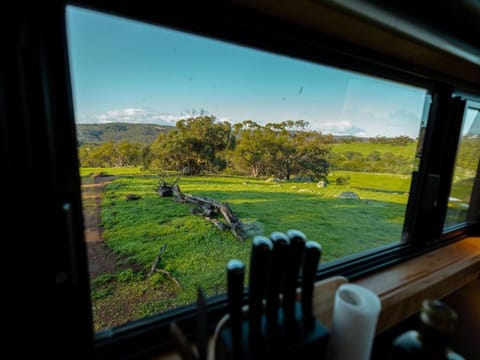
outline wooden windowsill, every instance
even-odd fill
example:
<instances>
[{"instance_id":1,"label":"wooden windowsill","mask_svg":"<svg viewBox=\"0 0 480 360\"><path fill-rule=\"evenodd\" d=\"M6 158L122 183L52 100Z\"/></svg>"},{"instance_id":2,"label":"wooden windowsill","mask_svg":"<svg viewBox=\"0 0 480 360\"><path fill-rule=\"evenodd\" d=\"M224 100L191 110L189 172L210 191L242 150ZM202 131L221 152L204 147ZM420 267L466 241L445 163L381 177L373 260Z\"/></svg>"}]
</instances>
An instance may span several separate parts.
<instances>
[{"instance_id":1,"label":"wooden windowsill","mask_svg":"<svg viewBox=\"0 0 480 360\"><path fill-rule=\"evenodd\" d=\"M382 309L377 326L377 335L419 311L422 301L427 298L442 298L457 290L480 276L480 237L469 237L461 240L402 263L383 270L355 281L356 284L364 286L379 295L382 303Z\"/></svg>"}]
</instances>

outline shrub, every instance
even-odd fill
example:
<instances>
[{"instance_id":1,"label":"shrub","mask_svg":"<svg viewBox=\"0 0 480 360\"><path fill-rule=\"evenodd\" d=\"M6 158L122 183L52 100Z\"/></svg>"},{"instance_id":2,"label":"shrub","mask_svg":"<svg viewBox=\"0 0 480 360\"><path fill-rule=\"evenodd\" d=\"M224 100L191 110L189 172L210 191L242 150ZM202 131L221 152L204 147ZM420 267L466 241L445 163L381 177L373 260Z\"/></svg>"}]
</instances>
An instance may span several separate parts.
<instances>
[{"instance_id":1,"label":"shrub","mask_svg":"<svg viewBox=\"0 0 480 360\"><path fill-rule=\"evenodd\" d=\"M337 176L336 183L338 185L345 185L349 184L350 178L349 176L339 176L338 178Z\"/></svg>"}]
</instances>

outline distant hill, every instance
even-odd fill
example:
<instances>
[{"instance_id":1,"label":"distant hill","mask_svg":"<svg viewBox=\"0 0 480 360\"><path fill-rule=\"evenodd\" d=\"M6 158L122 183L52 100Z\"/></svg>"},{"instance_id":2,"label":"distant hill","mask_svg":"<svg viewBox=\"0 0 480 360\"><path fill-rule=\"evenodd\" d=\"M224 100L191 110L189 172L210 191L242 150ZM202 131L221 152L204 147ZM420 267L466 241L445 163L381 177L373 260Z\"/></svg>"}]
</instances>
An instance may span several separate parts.
<instances>
[{"instance_id":1,"label":"distant hill","mask_svg":"<svg viewBox=\"0 0 480 360\"><path fill-rule=\"evenodd\" d=\"M156 139L159 133L167 131L173 127L163 125L147 124L121 123L89 124L83 123L85 124L77 124L77 132L78 144L80 146L86 143L102 143L110 141L118 142L124 140L125 140L131 143L139 143L150 144Z\"/></svg>"},{"instance_id":2,"label":"distant hill","mask_svg":"<svg viewBox=\"0 0 480 360\"><path fill-rule=\"evenodd\" d=\"M76 125L78 142L80 146L86 143L94 143L99 144L110 141L118 142L124 140L133 143L151 144L157 137L159 133L168 131L175 126L139 123L130 123L116 122L112 123L95 124L91 123L81 123ZM349 135L332 135L335 141L341 143L369 143L369 138L365 137L360 137Z\"/></svg>"}]
</instances>

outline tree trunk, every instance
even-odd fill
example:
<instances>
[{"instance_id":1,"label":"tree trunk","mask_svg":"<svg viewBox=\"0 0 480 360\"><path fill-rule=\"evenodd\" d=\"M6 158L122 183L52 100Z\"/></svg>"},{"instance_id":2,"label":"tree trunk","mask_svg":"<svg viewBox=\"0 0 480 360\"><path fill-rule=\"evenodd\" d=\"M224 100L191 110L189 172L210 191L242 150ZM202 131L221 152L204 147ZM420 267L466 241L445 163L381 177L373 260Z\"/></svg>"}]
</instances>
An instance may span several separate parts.
<instances>
[{"instance_id":1,"label":"tree trunk","mask_svg":"<svg viewBox=\"0 0 480 360\"><path fill-rule=\"evenodd\" d=\"M178 201L198 205L192 212L196 214L204 216L209 221L215 224L220 229L228 228L237 239L244 241L247 237L246 231L240 219L234 213L228 204L229 203L222 203L216 200L209 198L184 194L180 189L178 185L174 185L172 189L174 195ZM218 214L222 215L227 223L228 224L224 224L217 219Z\"/></svg>"}]
</instances>

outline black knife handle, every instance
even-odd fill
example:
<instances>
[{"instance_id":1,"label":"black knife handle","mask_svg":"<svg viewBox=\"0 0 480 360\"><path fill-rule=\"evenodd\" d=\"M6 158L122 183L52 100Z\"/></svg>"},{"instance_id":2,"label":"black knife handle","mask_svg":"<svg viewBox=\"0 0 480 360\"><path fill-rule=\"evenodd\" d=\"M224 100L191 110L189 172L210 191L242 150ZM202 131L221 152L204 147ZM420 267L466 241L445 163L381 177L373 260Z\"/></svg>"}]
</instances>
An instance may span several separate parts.
<instances>
[{"instance_id":1,"label":"black knife handle","mask_svg":"<svg viewBox=\"0 0 480 360\"><path fill-rule=\"evenodd\" d=\"M233 259L227 263L227 289L228 303L229 319L232 338L232 355L234 360L243 359L244 350L243 347L242 321L243 316L242 307L244 289L245 265L241 260Z\"/></svg>"},{"instance_id":2,"label":"black knife handle","mask_svg":"<svg viewBox=\"0 0 480 360\"><path fill-rule=\"evenodd\" d=\"M266 311L267 325L271 326L278 324L279 297L283 290L288 252L290 241L287 235L282 232L274 232L269 236L273 244L273 249L271 257L269 274L268 274L266 302Z\"/></svg>"},{"instance_id":3,"label":"black knife handle","mask_svg":"<svg viewBox=\"0 0 480 360\"><path fill-rule=\"evenodd\" d=\"M305 255L302 272L301 299L302 314L304 327L308 330L312 328L314 323L313 306L313 293L316 273L322 253L322 249L321 245L314 241L306 241L305 248Z\"/></svg>"},{"instance_id":4,"label":"black knife handle","mask_svg":"<svg viewBox=\"0 0 480 360\"><path fill-rule=\"evenodd\" d=\"M286 271L285 286L283 297L283 307L286 325L288 331L296 331L293 327L295 323L295 312L296 290L297 289L299 272L305 246L305 242L307 241L305 234L303 232L296 230L287 230L287 236L289 237L290 243L288 254L287 267Z\"/></svg>"},{"instance_id":5,"label":"black knife handle","mask_svg":"<svg viewBox=\"0 0 480 360\"><path fill-rule=\"evenodd\" d=\"M208 350L208 322L206 304L204 295L203 290L199 287L197 290L197 340L198 360L207 360Z\"/></svg>"},{"instance_id":6,"label":"black knife handle","mask_svg":"<svg viewBox=\"0 0 480 360\"><path fill-rule=\"evenodd\" d=\"M249 282L248 301L249 309L248 313L250 328L250 332L251 336L255 337L259 335L261 331L261 320L263 309L263 300L266 294L267 276L267 271L269 268L270 256L273 248L272 241L267 237L258 235L253 238L250 261Z\"/></svg>"}]
</instances>

